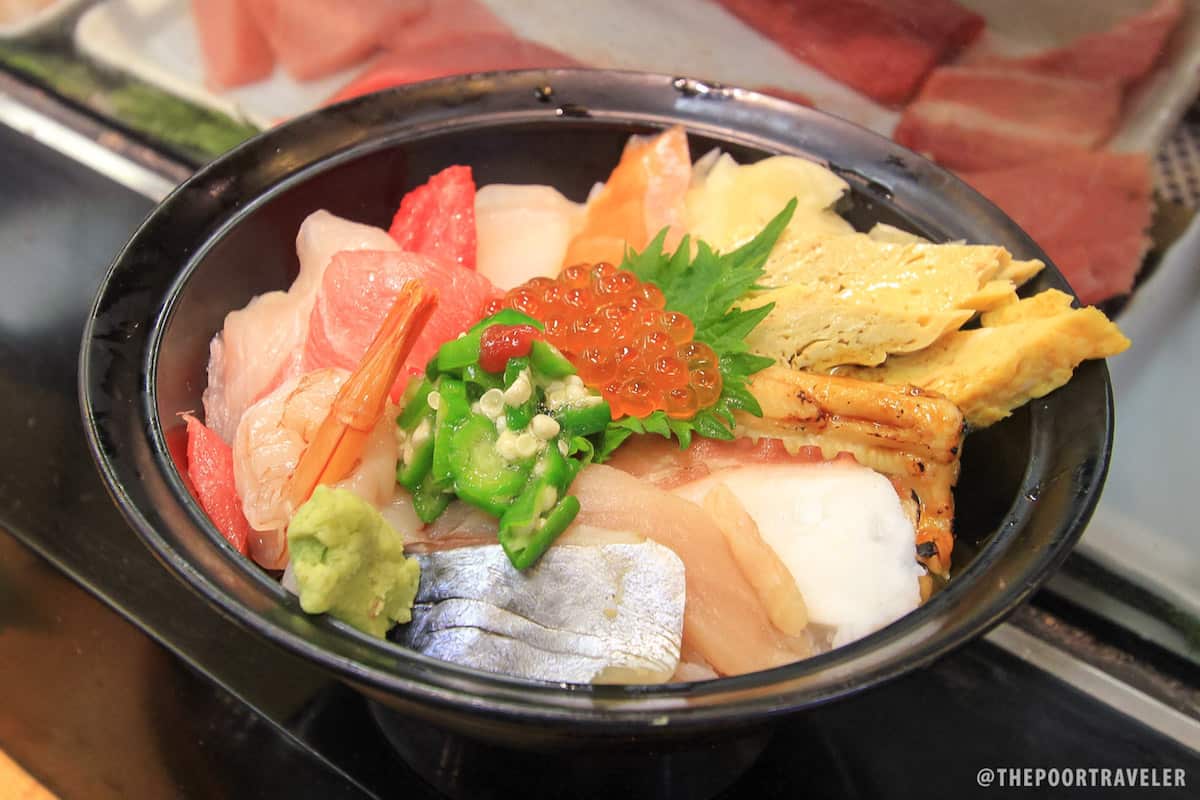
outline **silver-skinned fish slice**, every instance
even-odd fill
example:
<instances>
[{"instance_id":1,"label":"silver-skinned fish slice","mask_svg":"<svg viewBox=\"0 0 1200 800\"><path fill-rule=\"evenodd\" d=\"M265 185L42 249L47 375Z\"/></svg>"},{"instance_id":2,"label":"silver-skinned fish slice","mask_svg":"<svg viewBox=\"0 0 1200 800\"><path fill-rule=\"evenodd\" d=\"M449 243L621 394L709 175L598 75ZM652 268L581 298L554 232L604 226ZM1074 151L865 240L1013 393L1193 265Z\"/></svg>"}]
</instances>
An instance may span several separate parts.
<instances>
[{"instance_id":1,"label":"silver-skinned fish slice","mask_svg":"<svg viewBox=\"0 0 1200 800\"><path fill-rule=\"evenodd\" d=\"M667 681L675 671L679 659L685 598L684 564L673 551L650 540L636 544L552 547L535 566L521 573L513 568L499 545L462 548L420 555L421 582L413 609L413 621L402 631L402 643L429 656L478 669L530 679L578 683L650 683Z\"/></svg>"}]
</instances>

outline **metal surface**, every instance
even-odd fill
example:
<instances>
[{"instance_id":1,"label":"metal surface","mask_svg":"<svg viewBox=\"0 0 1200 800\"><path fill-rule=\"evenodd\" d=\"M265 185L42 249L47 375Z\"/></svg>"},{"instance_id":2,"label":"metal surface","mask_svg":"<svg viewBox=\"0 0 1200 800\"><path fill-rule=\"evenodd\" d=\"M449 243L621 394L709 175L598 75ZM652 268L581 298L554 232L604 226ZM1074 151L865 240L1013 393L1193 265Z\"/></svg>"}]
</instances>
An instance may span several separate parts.
<instances>
[{"instance_id":1,"label":"metal surface","mask_svg":"<svg viewBox=\"0 0 1200 800\"><path fill-rule=\"evenodd\" d=\"M1059 648L1045 642L1009 624L992 631L987 637L988 641L1156 731L1200 752L1200 721L1185 715Z\"/></svg>"},{"instance_id":2,"label":"metal surface","mask_svg":"<svg viewBox=\"0 0 1200 800\"><path fill-rule=\"evenodd\" d=\"M161 205L121 257L93 310L82 361L81 390L93 443L106 478L132 523L170 566L228 613L292 650L417 713L472 728L485 708L491 735L567 743L582 736L669 735L704 726L734 726L851 694L926 662L990 627L1029 595L1066 552L1090 514L1106 469L1112 410L1103 363L1088 363L1066 387L970 440L958 490L962 511L958 523L964 560L948 588L905 619L848 647L768 672L691 685L631 690L601 687L550 687L463 670L304 615L280 587L243 562L235 559L180 482L166 436L179 436L175 413L197 405L209 339L226 313L259 292L287 284L293 261L291 234L306 214L323 205L363 221L378 222L393 211L398 194L448 162L469 160L479 181L545 181L578 195L606 172L629 133L671 121L687 124L699 152L718 142L742 160L782 150L846 165L860 220L902 221L931 236L993 241L1026 258L1040 253L1008 219L947 173L880 138L818 113L750 93L701 96L665 76L550 71L437 82L380 94L286 124L208 166ZM571 115L556 113L534 90L552 82L555 101L575 103ZM1038 277L1036 288L1066 285L1050 269Z\"/></svg>"},{"instance_id":3,"label":"metal surface","mask_svg":"<svg viewBox=\"0 0 1200 800\"><path fill-rule=\"evenodd\" d=\"M141 195L156 201L163 199L174 187L173 183L156 173L122 157L74 130L0 93L0 122L71 158L96 172Z\"/></svg>"},{"instance_id":4,"label":"metal surface","mask_svg":"<svg viewBox=\"0 0 1200 800\"><path fill-rule=\"evenodd\" d=\"M73 161L80 163L134 192L157 202L190 173L190 169L126 138L90 117L64 105L55 97L0 72L0 123L36 140Z\"/></svg>"}]
</instances>

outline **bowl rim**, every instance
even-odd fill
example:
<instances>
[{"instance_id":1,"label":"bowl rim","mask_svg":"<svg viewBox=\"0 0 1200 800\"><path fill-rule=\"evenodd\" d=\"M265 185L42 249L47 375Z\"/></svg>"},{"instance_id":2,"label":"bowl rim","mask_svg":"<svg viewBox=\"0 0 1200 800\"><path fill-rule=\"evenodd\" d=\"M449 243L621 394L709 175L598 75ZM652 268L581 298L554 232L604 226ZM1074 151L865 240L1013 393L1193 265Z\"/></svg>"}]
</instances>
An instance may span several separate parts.
<instances>
[{"instance_id":1,"label":"bowl rim","mask_svg":"<svg viewBox=\"0 0 1200 800\"><path fill-rule=\"evenodd\" d=\"M441 662L388 642L380 643L332 619L292 618L303 613L270 602L284 591L226 544L190 495L171 458L157 406L157 351L181 291L209 248L251 211L316 174L373 152L439 134L504 125L543 125L653 128L682 123L689 133L825 162L862 191L903 211L907 190L924 183L944 213L966 214L976 226L1000 232L1013 253L1047 261L1044 284L1070 291L1044 253L999 210L949 173L882 137L832 116L759 93L690 78L642 72L560 69L476 74L399 87L305 115L254 137L195 173L155 208L110 265L87 317L80 354L79 395L88 444L105 484L129 523L167 568L228 618L374 694L429 707L549 725L586 724L594 732L706 727L788 712L854 694L933 660L996 625L1026 599L1064 559L1096 507L1108 466L1113 430L1112 392L1104 362L1085 363L1071 380L1099 384L1098 418L1078 419L1071 433L1087 437L1094 460L1086 470L1058 471L1052 461L1065 436L1050 420L1055 395L1034 402L1030 415L1030 457L1019 494L1002 524L965 570L922 607L851 645L771 670L699 683L625 687L552 684L495 675ZM1065 481L1076 498L1067 517L1051 521L1015 581L1002 581L990 592L982 584L999 578L998 565L1040 517L1037 494ZM170 225L181 218L200 228L202 246L184 248L185 261L165 287L141 287L134 278ZM235 582L250 575L265 594L253 609L239 598ZM214 576L197 553L232 560L233 571ZM125 320L131 283L146 320ZM120 378L123 392L115 415L111 382ZM841 163L820 154L840 150L850 157ZM964 617L957 608L969 600L975 604ZM208 549L184 553L179 543ZM250 190L248 201L231 194Z\"/></svg>"}]
</instances>

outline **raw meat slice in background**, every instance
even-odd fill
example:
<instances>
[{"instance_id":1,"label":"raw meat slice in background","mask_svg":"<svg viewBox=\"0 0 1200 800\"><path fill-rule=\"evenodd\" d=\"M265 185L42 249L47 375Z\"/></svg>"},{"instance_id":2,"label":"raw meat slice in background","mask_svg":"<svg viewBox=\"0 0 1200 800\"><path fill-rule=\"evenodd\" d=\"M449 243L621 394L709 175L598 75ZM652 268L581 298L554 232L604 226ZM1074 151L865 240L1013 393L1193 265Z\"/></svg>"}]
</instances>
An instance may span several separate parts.
<instances>
[{"instance_id":1,"label":"raw meat slice in background","mask_svg":"<svg viewBox=\"0 0 1200 800\"><path fill-rule=\"evenodd\" d=\"M948 66L933 71L916 100L907 107L892 137L899 143L954 169L974 169L998 167L1037 159L1061 151L1099 146L1110 137L1120 119L1121 91L1117 85L1042 75L1006 67L970 67Z\"/></svg>"},{"instance_id":2,"label":"raw meat slice in background","mask_svg":"<svg viewBox=\"0 0 1200 800\"><path fill-rule=\"evenodd\" d=\"M917 90L931 70L974 40L983 29L984 19L950 0L719 0L724 7L795 56L884 105L904 104Z\"/></svg>"},{"instance_id":3,"label":"raw meat slice in background","mask_svg":"<svg viewBox=\"0 0 1200 800\"><path fill-rule=\"evenodd\" d=\"M1158 0L1147 10L1056 48L1018 58L995 55L986 42L965 54L960 65L939 67L931 74L917 99L906 110L893 135L897 141L953 169L1016 220L1060 268L1083 303L1092 304L1129 292L1150 244L1147 234L1153 209L1149 154L1100 151L1118 126L1127 91L1151 71L1184 16L1184 0Z\"/></svg>"},{"instance_id":4,"label":"raw meat slice in background","mask_svg":"<svg viewBox=\"0 0 1200 800\"><path fill-rule=\"evenodd\" d=\"M404 284L413 279L420 279L437 292L438 306L416 341L391 394L397 400L410 377L421 372L441 344L461 333L481 318L483 307L499 293L487 279L473 270L416 253L379 251L351 251L336 254L326 270L312 312L307 341L304 346L303 373L326 366L352 370L357 367Z\"/></svg>"},{"instance_id":5,"label":"raw meat slice in background","mask_svg":"<svg viewBox=\"0 0 1200 800\"><path fill-rule=\"evenodd\" d=\"M433 40L415 48L401 47L401 40L392 40L391 45L396 48L377 58L359 75L326 102L331 104L401 85L455 75L486 71L580 66L579 62L549 47L505 34L485 33L459 39L453 38Z\"/></svg>"},{"instance_id":6,"label":"raw meat slice in background","mask_svg":"<svg viewBox=\"0 0 1200 800\"><path fill-rule=\"evenodd\" d=\"M1114 82L1124 86L1137 82L1148 73L1165 50L1166 42L1182 20L1186 9L1184 0L1158 0L1153 6L1144 12L1127 18L1108 30L1082 36L1064 46L1019 58L1006 58L983 51L966 54L965 59L971 63L998 63L1047 75L1054 75L1101 82Z\"/></svg>"},{"instance_id":7,"label":"raw meat slice in background","mask_svg":"<svg viewBox=\"0 0 1200 800\"><path fill-rule=\"evenodd\" d=\"M245 0L278 60L292 77L301 81L316 79L359 63L379 47L381 36L424 14L431 0Z\"/></svg>"},{"instance_id":8,"label":"raw meat slice in background","mask_svg":"<svg viewBox=\"0 0 1200 800\"><path fill-rule=\"evenodd\" d=\"M878 14L891 16L908 29L946 47L949 55L974 43L982 33L986 21L981 15L952 0L856 0L861 4L873 8Z\"/></svg>"},{"instance_id":9,"label":"raw meat slice in background","mask_svg":"<svg viewBox=\"0 0 1200 800\"><path fill-rule=\"evenodd\" d=\"M191 5L198 33L200 46L205 68L206 82L214 89L225 89L252 83L269 76L274 68L274 58L266 40L256 23L245 0L192 0Z\"/></svg>"},{"instance_id":10,"label":"raw meat slice in background","mask_svg":"<svg viewBox=\"0 0 1200 800\"><path fill-rule=\"evenodd\" d=\"M471 167L455 165L446 168L404 196L390 226L389 234L403 250L433 257L473 270L476 264L475 196L476 192Z\"/></svg>"},{"instance_id":11,"label":"raw meat slice in background","mask_svg":"<svg viewBox=\"0 0 1200 800\"><path fill-rule=\"evenodd\" d=\"M251 532L235 487L232 447L190 414L185 414L187 437L187 476L198 501L209 518L231 545L245 556L248 552L248 539Z\"/></svg>"},{"instance_id":12,"label":"raw meat slice in background","mask_svg":"<svg viewBox=\"0 0 1200 800\"><path fill-rule=\"evenodd\" d=\"M466 39L481 36L504 36L515 38L511 28L485 4L476 0L431 0L427 12L380 39L380 43L384 48L398 51L419 49L458 39Z\"/></svg>"},{"instance_id":13,"label":"raw meat slice in background","mask_svg":"<svg viewBox=\"0 0 1200 800\"><path fill-rule=\"evenodd\" d=\"M1080 151L1006 168L959 173L961 177L1012 217L1043 249L1068 280L1082 304L1093 304L1128 291L1151 243L1146 233L1152 218L1152 179L1149 161L1143 153L1122 154L1103 151Z\"/></svg>"}]
</instances>

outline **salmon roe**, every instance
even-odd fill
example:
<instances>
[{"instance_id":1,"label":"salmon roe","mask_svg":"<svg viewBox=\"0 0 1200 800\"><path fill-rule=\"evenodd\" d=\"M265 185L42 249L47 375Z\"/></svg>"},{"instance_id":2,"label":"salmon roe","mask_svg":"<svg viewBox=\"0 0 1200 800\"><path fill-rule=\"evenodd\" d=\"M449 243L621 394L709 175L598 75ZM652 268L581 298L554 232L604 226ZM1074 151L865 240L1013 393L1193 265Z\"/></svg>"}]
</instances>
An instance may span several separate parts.
<instances>
[{"instance_id":1,"label":"salmon roe","mask_svg":"<svg viewBox=\"0 0 1200 800\"><path fill-rule=\"evenodd\" d=\"M640 281L632 272L603 262L593 266L577 265L565 269L557 279L535 278L489 303L486 312L489 316L506 307L522 311L545 323L545 339L558 348L575 366L585 384L599 391L610 405L614 419L626 415L643 418L660 409L673 418L689 418L699 410L715 403L721 392L722 380L716 353L706 344L693 340L695 326L686 315L665 309L666 300L658 286Z\"/></svg>"}]
</instances>

